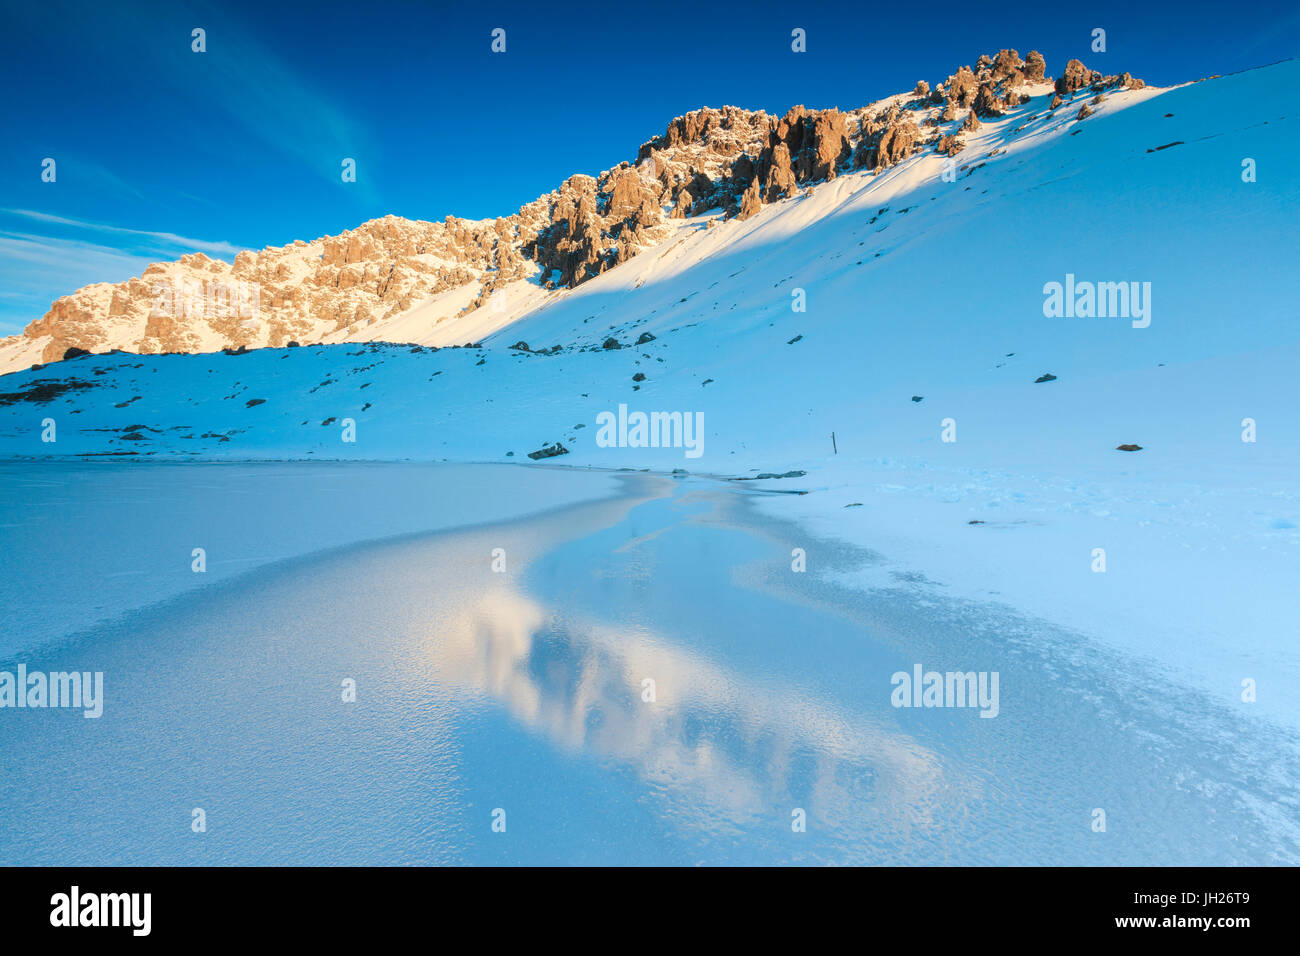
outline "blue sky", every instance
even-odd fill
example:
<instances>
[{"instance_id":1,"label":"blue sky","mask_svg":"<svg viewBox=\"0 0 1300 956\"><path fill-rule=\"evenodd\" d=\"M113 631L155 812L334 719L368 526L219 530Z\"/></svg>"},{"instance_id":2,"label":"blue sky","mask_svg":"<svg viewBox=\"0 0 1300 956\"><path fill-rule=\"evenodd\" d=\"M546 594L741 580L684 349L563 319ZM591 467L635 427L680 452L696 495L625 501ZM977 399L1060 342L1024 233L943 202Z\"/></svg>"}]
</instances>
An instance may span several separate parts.
<instances>
[{"instance_id":1,"label":"blue sky","mask_svg":"<svg viewBox=\"0 0 1300 956\"><path fill-rule=\"evenodd\" d=\"M1300 8L1291 0L1238 3L1145 3L781 4L758 2L717 6L675 2L586 4L201 2L3 2L0 59L5 104L0 123L0 334L10 334L44 313L53 298L92 281L119 281L139 273L148 262L196 250L229 259L236 251L335 233L386 213L426 219L507 215L576 172L596 173L629 158L673 117L698 106L729 104L781 113L792 105L856 107L926 79L933 84L985 51L1040 49L1054 74L1071 55L1107 73L1127 70L1159 86L1261 65L1300 53ZM790 32L797 26L807 30L807 53L790 52ZM1095 27L1107 30L1107 53L1089 52ZM191 52L191 29L206 29L207 53ZM506 29L506 54L489 51L494 27ZM357 182L340 181L343 157L357 160ZM42 159L57 162L55 183L41 182Z\"/></svg>"}]
</instances>

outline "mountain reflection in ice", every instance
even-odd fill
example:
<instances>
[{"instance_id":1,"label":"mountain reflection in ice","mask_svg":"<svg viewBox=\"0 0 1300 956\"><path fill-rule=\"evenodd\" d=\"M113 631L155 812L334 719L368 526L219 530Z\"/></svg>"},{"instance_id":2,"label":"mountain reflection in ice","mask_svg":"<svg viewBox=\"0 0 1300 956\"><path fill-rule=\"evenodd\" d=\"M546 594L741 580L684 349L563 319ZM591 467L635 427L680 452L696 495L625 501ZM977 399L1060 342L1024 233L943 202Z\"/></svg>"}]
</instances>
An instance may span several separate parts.
<instances>
[{"instance_id":1,"label":"mountain reflection in ice","mask_svg":"<svg viewBox=\"0 0 1300 956\"><path fill-rule=\"evenodd\" d=\"M751 682L661 637L632 633L597 623L562 623L532 599L504 588L489 592L439 627L431 646L442 678L458 692L478 694L503 704L514 718L564 749L624 763L673 798L682 819L697 818L699 826L717 826L719 814L737 824L804 809L810 820L825 826L926 826L932 822L931 809L943 775L935 756L903 735L885 732L861 716L852 718L816 701Z\"/></svg>"},{"instance_id":2,"label":"mountain reflection in ice","mask_svg":"<svg viewBox=\"0 0 1300 956\"><path fill-rule=\"evenodd\" d=\"M1185 693L1167 676L995 607L957 603L911 583L863 595L788 569L792 528L751 514L744 491L710 482L628 475L620 495L519 521L352 546L234 577L90 630L24 660L30 669L103 671L104 716L92 721L68 711L6 710L0 717L0 864L786 864L885 863L1174 864L1294 863L1300 859L1294 781L1300 773L1294 742ZM969 710L892 708L890 674L913 663L1001 671L1002 707L995 720ZM852 559L817 543L817 561L841 569ZM454 502L464 469L429 490ZM197 465L174 470L179 482L217 474ZM1107 810L1109 830L1091 830L1094 807ZM207 832L190 830L194 807L206 811ZM355 681L355 703L340 699L342 681ZM499 551L509 570L492 570Z\"/></svg>"}]
</instances>

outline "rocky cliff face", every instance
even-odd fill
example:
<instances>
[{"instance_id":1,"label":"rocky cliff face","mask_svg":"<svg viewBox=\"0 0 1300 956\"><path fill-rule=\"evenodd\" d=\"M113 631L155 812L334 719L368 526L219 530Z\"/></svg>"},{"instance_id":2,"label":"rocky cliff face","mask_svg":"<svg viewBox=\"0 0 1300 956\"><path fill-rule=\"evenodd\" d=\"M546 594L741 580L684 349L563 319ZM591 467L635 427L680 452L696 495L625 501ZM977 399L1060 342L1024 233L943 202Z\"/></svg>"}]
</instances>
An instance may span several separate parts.
<instances>
[{"instance_id":1,"label":"rocky cliff face","mask_svg":"<svg viewBox=\"0 0 1300 956\"><path fill-rule=\"evenodd\" d=\"M724 218L746 219L770 204L852 169L881 170L931 147L952 157L962 149L962 132L1018 106L1033 87L1049 84L1042 55L1005 50L957 71L933 89L923 80L911 91L850 112L793 108L781 117L732 107L700 109L672 120L663 133L641 145L636 160L595 176L577 175L512 215L492 220L424 222L387 215L335 236L239 254L231 264L196 254L149 266L140 277L119 283L90 285L55 301L48 313L17 336L0 341L0 350L56 362L71 348L102 352L114 348L143 353L185 352L317 342L329 336L382 339L385 322L442 293L468 287L466 312L481 307L499 287L529 279L547 291L571 288L631 258L668 235L671 221L720 209ZM1103 76L1072 59L1052 86L1059 97L1143 84L1127 74Z\"/></svg>"}]
</instances>

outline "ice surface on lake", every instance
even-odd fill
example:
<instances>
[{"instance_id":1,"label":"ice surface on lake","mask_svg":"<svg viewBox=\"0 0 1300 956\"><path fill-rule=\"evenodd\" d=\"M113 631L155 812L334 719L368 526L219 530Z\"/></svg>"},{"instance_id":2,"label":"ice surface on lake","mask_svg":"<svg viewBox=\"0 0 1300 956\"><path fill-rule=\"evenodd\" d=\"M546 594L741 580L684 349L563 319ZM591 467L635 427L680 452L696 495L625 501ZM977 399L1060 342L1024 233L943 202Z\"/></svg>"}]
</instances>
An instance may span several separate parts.
<instances>
[{"instance_id":1,"label":"ice surface on lake","mask_svg":"<svg viewBox=\"0 0 1300 956\"><path fill-rule=\"evenodd\" d=\"M230 576L21 658L32 668L104 671L105 715L92 721L73 711L0 711L0 863L129 864L323 863L997 863L1296 863L1300 858L1293 787L1300 761L1287 737L1172 683L1156 669L994 606L940 599L914 581L862 594L815 573L792 573L790 549L801 545L826 566L872 565L878 555L823 543L752 508L755 493L703 480L624 475L619 496L568 504L534 518L338 548ZM918 662L935 669L999 671L1000 714L989 720L970 709L894 709L890 676ZM223 485L228 465L146 471L153 494L167 494L166 483ZM226 507L194 515L197 525L229 519ZM207 833L190 832L193 809L205 810ZM1106 809L1108 832L1092 832L1093 809ZM342 702L341 681L356 680L357 702ZM807 832L791 830L794 810L805 812ZM504 549L505 571L493 571L493 549ZM492 831L495 810L504 810L505 833Z\"/></svg>"},{"instance_id":2,"label":"ice surface on lake","mask_svg":"<svg viewBox=\"0 0 1300 956\"><path fill-rule=\"evenodd\" d=\"M280 560L358 542L479 522L501 520L600 495L616 487L610 476L587 472L559 472L536 468L363 462L323 465L307 462L208 465L53 462L40 464L0 461L0 605L6 609L0 627L0 659L127 612ZM193 571L193 549L204 549L205 572Z\"/></svg>"}]
</instances>

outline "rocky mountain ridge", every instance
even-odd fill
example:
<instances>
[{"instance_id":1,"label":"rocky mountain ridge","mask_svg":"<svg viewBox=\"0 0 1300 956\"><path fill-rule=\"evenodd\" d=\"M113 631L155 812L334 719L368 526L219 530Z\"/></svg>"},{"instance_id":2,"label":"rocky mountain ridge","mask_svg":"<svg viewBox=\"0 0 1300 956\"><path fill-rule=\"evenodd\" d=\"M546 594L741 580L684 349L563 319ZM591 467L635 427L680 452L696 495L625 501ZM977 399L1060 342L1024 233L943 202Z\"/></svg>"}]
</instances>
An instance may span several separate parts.
<instances>
[{"instance_id":1,"label":"rocky mountain ridge","mask_svg":"<svg viewBox=\"0 0 1300 956\"><path fill-rule=\"evenodd\" d=\"M882 170L921 150L933 149L952 157L963 149L963 133L1049 89L1043 56L1004 50L962 67L932 89L923 80L911 91L853 110L791 108L783 117L734 107L700 109L673 119L662 134L642 144L635 160L593 176L580 174L509 216L488 220L415 221L389 215L336 235L238 254L231 264L197 253L149 266L141 276L119 283L97 283L56 300L46 315L0 345L7 369L60 360L70 353L116 349L147 354L307 344L341 336L353 340L384 340L385 323L450 290L467 290L463 304L431 319L439 322L482 307L502 288L525 280L551 293L577 286L659 243L671 233L671 222L721 210L723 219L747 219L763 207L851 170ZM1071 59L1054 83L1053 110L1070 98L1144 85L1127 74L1104 76Z\"/></svg>"}]
</instances>

